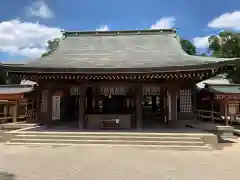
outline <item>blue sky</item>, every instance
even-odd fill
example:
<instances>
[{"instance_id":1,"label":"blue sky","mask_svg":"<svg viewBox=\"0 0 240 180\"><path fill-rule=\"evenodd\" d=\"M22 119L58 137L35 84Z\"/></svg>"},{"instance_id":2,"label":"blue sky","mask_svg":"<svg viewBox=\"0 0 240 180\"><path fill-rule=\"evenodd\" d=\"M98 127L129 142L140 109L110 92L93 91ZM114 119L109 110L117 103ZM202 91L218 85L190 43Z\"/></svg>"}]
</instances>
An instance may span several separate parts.
<instances>
[{"instance_id":1,"label":"blue sky","mask_svg":"<svg viewBox=\"0 0 240 180\"><path fill-rule=\"evenodd\" d=\"M73 0L69 1L65 0L1 0L0 13L0 61L5 62L18 61L37 58L46 48L46 40L60 36L59 29L70 30L94 30L98 29L103 30L145 29L154 28L177 28L178 33L184 38L191 40L198 47L200 51L207 46L207 37L220 31L225 29L236 30L240 30L240 3L237 3L238 0L177 0L172 1L160 0L123 0L119 1L109 0Z\"/></svg>"}]
</instances>

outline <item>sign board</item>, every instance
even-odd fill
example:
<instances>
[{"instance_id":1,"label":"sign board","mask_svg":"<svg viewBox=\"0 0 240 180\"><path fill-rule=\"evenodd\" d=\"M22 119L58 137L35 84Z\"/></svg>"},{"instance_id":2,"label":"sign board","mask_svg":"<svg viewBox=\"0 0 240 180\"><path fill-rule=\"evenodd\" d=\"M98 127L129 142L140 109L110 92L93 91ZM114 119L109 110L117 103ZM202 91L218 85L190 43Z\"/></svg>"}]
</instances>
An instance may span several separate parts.
<instances>
[{"instance_id":1,"label":"sign board","mask_svg":"<svg viewBox=\"0 0 240 180\"><path fill-rule=\"evenodd\" d=\"M59 120L60 118L60 113L61 109L60 111L61 97L59 96L52 96L52 120Z\"/></svg>"},{"instance_id":2,"label":"sign board","mask_svg":"<svg viewBox=\"0 0 240 180\"><path fill-rule=\"evenodd\" d=\"M46 90L45 90L42 92L41 103L41 111L42 113L46 113L47 111L48 100L47 102L48 91Z\"/></svg>"},{"instance_id":3,"label":"sign board","mask_svg":"<svg viewBox=\"0 0 240 180\"><path fill-rule=\"evenodd\" d=\"M70 91L70 95L73 96L80 95L80 87L71 87Z\"/></svg>"},{"instance_id":4,"label":"sign board","mask_svg":"<svg viewBox=\"0 0 240 180\"><path fill-rule=\"evenodd\" d=\"M125 95L126 93L126 88L124 87L100 87L100 94L105 95Z\"/></svg>"},{"instance_id":5,"label":"sign board","mask_svg":"<svg viewBox=\"0 0 240 180\"><path fill-rule=\"evenodd\" d=\"M232 115L236 115L237 113L237 109L239 105L237 104L229 104L228 111L229 109L229 114Z\"/></svg>"},{"instance_id":6,"label":"sign board","mask_svg":"<svg viewBox=\"0 0 240 180\"><path fill-rule=\"evenodd\" d=\"M159 95L160 93L160 87L154 86L147 86L143 87L143 91L142 89L144 95Z\"/></svg>"}]
</instances>

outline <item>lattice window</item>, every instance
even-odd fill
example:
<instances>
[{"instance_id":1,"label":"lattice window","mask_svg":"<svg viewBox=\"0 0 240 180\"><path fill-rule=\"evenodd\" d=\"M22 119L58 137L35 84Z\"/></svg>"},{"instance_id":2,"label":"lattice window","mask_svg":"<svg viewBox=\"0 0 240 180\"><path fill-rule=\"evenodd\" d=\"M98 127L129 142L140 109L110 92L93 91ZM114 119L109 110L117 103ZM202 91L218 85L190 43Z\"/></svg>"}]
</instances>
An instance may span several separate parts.
<instances>
[{"instance_id":1,"label":"lattice window","mask_svg":"<svg viewBox=\"0 0 240 180\"><path fill-rule=\"evenodd\" d=\"M191 89L181 89L180 92L180 112L192 112L192 93Z\"/></svg>"}]
</instances>

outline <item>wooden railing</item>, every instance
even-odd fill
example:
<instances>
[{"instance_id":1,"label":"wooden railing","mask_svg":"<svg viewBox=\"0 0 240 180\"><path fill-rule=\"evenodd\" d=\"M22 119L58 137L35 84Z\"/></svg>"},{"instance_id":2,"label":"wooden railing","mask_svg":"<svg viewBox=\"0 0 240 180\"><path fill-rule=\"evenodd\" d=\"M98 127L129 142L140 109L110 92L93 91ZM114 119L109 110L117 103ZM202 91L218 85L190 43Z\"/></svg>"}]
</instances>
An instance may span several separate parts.
<instances>
[{"instance_id":1,"label":"wooden railing","mask_svg":"<svg viewBox=\"0 0 240 180\"><path fill-rule=\"evenodd\" d=\"M222 113L213 111L207 110L196 110L196 115L197 119L201 120L206 119L212 120L213 122L218 120L219 121L223 120L221 116L221 114Z\"/></svg>"},{"instance_id":2,"label":"wooden railing","mask_svg":"<svg viewBox=\"0 0 240 180\"><path fill-rule=\"evenodd\" d=\"M219 121L225 121L225 116L219 112L212 111L206 110L196 110L196 115L197 119L201 120L208 119L212 121L212 122ZM234 116L227 116L227 119L230 124L234 123L238 123L239 125L240 121L240 115L239 113Z\"/></svg>"}]
</instances>

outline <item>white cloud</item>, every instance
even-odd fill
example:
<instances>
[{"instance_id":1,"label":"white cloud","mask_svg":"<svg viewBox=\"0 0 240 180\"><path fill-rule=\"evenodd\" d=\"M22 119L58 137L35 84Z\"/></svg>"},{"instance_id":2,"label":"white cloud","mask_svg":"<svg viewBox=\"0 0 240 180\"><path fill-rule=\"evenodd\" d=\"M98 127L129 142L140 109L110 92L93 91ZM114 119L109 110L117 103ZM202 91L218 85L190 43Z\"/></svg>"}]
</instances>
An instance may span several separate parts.
<instances>
[{"instance_id":1,"label":"white cloud","mask_svg":"<svg viewBox=\"0 0 240 180\"><path fill-rule=\"evenodd\" d=\"M38 1L36 2L35 2L30 6L26 8L26 11L27 15L31 16L35 16L43 18L52 18L54 17L54 13L52 11L47 5L44 1Z\"/></svg>"},{"instance_id":2,"label":"white cloud","mask_svg":"<svg viewBox=\"0 0 240 180\"><path fill-rule=\"evenodd\" d=\"M60 37L61 35L60 29L58 28L47 27L47 26L36 23L26 22L22 22L16 19L15 20L5 21L0 23L0 51L8 53L11 55L26 56L34 58L39 57L42 53L46 51L46 49L47 41L57 37Z\"/></svg>"},{"instance_id":3,"label":"white cloud","mask_svg":"<svg viewBox=\"0 0 240 180\"><path fill-rule=\"evenodd\" d=\"M195 37L193 40L193 44L198 48L206 48L210 45L209 44L208 40L209 36L204 36L206 37Z\"/></svg>"},{"instance_id":4,"label":"white cloud","mask_svg":"<svg viewBox=\"0 0 240 180\"><path fill-rule=\"evenodd\" d=\"M174 17L163 17L150 27L150 29L170 29L174 27L176 23L176 18Z\"/></svg>"},{"instance_id":5,"label":"white cloud","mask_svg":"<svg viewBox=\"0 0 240 180\"><path fill-rule=\"evenodd\" d=\"M97 31L109 31L109 27L106 25L102 26L100 26L100 27L95 30Z\"/></svg>"},{"instance_id":6,"label":"white cloud","mask_svg":"<svg viewBox=\"0 0 240 180\"><path fill-rule=\"evenodd\" d=\"M218 17L212 20L212 21L208 23L208 27L212 28L229 29L235 29L240 30L240 11L233 11L235 12L225 13Z\"/></svg>"}]
</instances>

